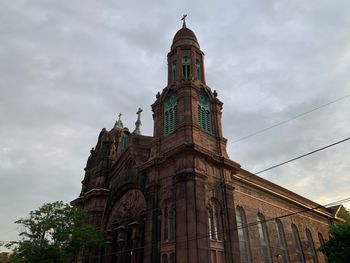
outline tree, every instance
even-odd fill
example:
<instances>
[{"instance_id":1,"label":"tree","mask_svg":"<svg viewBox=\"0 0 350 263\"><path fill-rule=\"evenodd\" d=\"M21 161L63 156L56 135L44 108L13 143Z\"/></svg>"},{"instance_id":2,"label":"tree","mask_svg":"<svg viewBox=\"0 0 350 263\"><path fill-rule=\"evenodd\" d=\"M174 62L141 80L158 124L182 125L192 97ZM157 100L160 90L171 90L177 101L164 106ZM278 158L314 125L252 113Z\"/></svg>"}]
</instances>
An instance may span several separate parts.
<instances>
[{"instance_id":1,"label":"tree","mask_svg":"<svg viewBox=\"0 0 350 263\"><path fill-rule=\"evenodd\" d=\"M330 239L321 246L320 250L325 253L330 263L345 263L349 262L350 256L350 220L345 222L336 222L334 225L330 226Z\"/></svg>"},{"instance_id":2,"label":"tree","mask_svg":"<svg viewBox=\"0 0 350 263\"><path fill-rule=\"evenodd\" d=\"M346 221L350 221L350 213L348 209L347 209L343 206L341 206L339 212L338 211L337 216L345 220Z\"/></svg>"},{"instance_id":3,"label":"tree","mask_svg":"<svg viewBox=\"0 0 350 263\"><path fill-rule=\"evenodd\" d=\"M44 204L35 211L31 211L27 219L21 219L15 222L23 227L24 231L20 233L21 239L15 247L13 256L11 257L10 262L27 263L57 263L76 262L79 255L96 246L102 245L102 234L89 225L84 224L84 211L63 203L61 200L57 202Z\"/></svg>"}]
</instances>

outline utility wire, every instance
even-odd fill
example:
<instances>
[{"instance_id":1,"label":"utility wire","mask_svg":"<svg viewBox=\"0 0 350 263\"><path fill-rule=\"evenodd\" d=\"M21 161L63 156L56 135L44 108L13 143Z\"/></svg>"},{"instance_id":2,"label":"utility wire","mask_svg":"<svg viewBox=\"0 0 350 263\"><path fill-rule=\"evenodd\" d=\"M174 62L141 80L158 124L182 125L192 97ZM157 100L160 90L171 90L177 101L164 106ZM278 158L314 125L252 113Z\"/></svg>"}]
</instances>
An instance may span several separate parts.
<instances>
[{"instance_id":1,"label":"utility wire","mask_svg":"<svg viewBox=\"0 0 350 263\"><path fill-rule=\"evenodd\" d=\"M315 153L323 150L336 145L344 142L350 140L350 137L347 138L342 140L341 140L323 147L307 153L291 159L286 161L279 164L274 165L270 167L259 171L254 173L255 174L259 174L270 170L281 166L294 161L302 158Z\"/></svg>"},{"instance_id":2,"label":"utility wire","mask_svg":"<svg viewBox=\"0 0 350 263\"><path fill-rule=\"evenodd\" d=\"M236 177L235 181L233 182L241 181L245 180L251 182L248 178L258 174L266 171L271 170L284 165L288 163L302 158L312 154L323 150L336 145L344 142L348 140L350 140L350 137L339 141L320 148L318 149L291 159L264 169L255 173L252 173L245 176ZM212 182L208 184L212 186L206 190L208 191L213 191L219 189L220 189L222 183L219 179ZM147 194L153 194L157 192L158 191L160 192L168 190L175 190L176 188L174 184L171 184L171 185L152 191L147 192ZM157 211L161 211L161 207L155 207L157 208L152 208L144 210L140 215L140 217L143 213L145 216L148 212L149 213ZM123 220L121 221L114 221L114 223L119 224L117 223L122 223L122 221L133 218L135 216L130 216L123 218ZM169 176L164 178L160 178L159 181L165 180L169 180ZM156 183L159 184L160 182Z\"/></svg>"},{"instance_id":3,"label":"utility wire","mask_svg":"<svg viewBox=\"0 0 350 263\"><path fill-rule=\"evenodd\" d=\"M233 141L228 143L227 145L233 144L246 139L252 137L256 135L264 132L271 129L284 124L291 121L301 117L315 111L332 104L347 98L350 97L350 94L344 96L327 103L302 113L301 113L283 121L277 123L273 125L259 130L245 136L239 138Z\"/></svg>"}]
</instances>

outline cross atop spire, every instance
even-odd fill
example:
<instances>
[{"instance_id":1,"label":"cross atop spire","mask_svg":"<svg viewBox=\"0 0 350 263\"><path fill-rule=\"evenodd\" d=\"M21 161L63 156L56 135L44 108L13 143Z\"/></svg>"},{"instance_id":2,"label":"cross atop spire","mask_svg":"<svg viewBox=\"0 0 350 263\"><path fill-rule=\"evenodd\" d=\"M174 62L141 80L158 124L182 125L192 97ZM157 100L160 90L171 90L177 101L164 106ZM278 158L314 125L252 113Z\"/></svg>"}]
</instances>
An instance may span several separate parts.
<instances>
[{"instance_id":1,"label":"cross atop spire","mask_svg":"<svg viewBox=\"0 0 350 263\"><path fill-rule=\"evenodd\" d=\"M181 20L183 21L183 28L186 27L186 20L187 14L184 14Z\"/></svg>"},{"instance_id":2,"label":"cross atop spire","mask_svg":"<svg viewBox=\"0 0 350 263\"><path fill-rule=\"evenodd\" d=\"M135 121L135 126L136 126L134 131L132 132L135 134L141 134L140 128L142 124L140 119L141 113L143 110L140 108L137 109L139 110L135 113L138 115L138 118L136 122Z\"/></svg>"},{"instance_id":3,"label":"cross atop spire","mask_svg":"<svg viewBox=\"0 0 350 263\"><path fill-rule=\"evenodd\" d=\"M118 119L115 123L114 128L123 128L123 124L121 120L122 113L119 113L118 118Z\"/></svg>"}]
</instances>

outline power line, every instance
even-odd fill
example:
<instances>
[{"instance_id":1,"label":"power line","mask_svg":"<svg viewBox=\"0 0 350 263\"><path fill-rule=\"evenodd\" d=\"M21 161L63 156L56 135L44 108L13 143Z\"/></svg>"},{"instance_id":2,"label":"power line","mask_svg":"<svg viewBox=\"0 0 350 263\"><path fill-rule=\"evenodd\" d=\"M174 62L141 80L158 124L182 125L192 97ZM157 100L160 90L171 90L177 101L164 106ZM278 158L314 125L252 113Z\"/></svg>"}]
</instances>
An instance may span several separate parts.
<instances>
[{"instance_id":1,"label":"power line","mask_svg":"<svg viewBox=\"0 0 350 263\"><path fill-rule=\"evenodd\" d=\"M255 174L259 174L267 171L281 166L291 162L302 158L315 153L323 150L336 145L344 142L350 140L350 137L347 138L328 145L315 150L299 156L286 161L279 164L274 165L270 167L259 171L254 173Z\"/></svg>"},{"instance_id":2,"label":"power line","mask_svg":"<svg viewBox=\"0 0 350 263\"><path fill-rule=\"evenodd\" d=\"M348 140L350 140L350 137L339 141L320 148L316 150L310 152L299 156L289 160L272 166L260 171L240 177L235 180L236 182L239 181L246 180L252 182L248 178L258 174L266 171L271 170L284 165L288 163L302 158L312 154L323 150L336 145L344 142ZM167 190L172 190L176 189L175 185L171 184L162 188L147 192L149 194L153 194L159 191L159 192ZM222 182L219 180L214 180L214 182L208 184L212 187L206 190L210 191L213 191L220 188ZM144 210L140 215L157 211L161 211L161 207L155 207L157 208L152 208ZM126 220L135 217L130 215L131 216L126 217L121 221L114 221L116 224ZM169 180L170 175L169 177L159 178L160 182L157 182L158 185L162 180ZM171 201L173 201L172 198Z\"/></svg>"},{"instance_id":3,"label":"power line","mask_svg":"<svg viewBox=\"0 0 350 263\"><path fill-rule=\"evenodd\" d=\"M327 103L302 113L301 113L283 121L277 123L273 125L259 130L247 135L228 143L227 145L233 144L246 139L252 137L256 135L264 132L271 129L284 124L291 121L301 117L315 111L325 107L342 100L347 98L350 97L350 94L344 96Z\"/></svg>"}]
</instances>

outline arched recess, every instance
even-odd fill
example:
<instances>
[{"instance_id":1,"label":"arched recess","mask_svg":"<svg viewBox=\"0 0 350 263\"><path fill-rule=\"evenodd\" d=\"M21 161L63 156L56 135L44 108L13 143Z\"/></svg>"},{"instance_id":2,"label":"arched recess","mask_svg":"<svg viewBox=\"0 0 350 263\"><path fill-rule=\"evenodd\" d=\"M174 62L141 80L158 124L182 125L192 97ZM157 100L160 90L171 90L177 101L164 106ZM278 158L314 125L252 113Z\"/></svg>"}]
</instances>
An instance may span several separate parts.
<instances>
[{"instance_id":1,"label":"arched recess","mask_svg":"<svg viewBox=\"0 0 350 263\"><path fill-rule=\"evenodd\" d=\"M209 252L210 262L224 263L224 230L223 223L222 208L219 201L215 198L211 198L208 203L207 207L208 225L209 248Z\"/></svg>"},{"instance_id":2,"label":"arched recess","mask_svg":"<svg viewBox=\"0 0 350 263\"><path fill-rule=\"evenodd\" d=\"M112 255L112 262L142 262L144 239L144 215L146 208L146 201L142 192L138 189L133 188L125 191L114 203L108 217L106 224L107 239L109 244L108 251L106 254Z\"/></svg>"},{"instance_id":3,"label":"arched recess","mask_svg":"<svg viewBox=\"0 0 350 263\"><path fill-rule=\"evenodd\" d=\"M241 263L251 263L251 255L249 239L247 223L245 212L242 206L237 206L235 212L236 212L236 216L237 230L239 242L240 255Z\"/></svg>"},{"instance_id":4,"label":"arched recess","mask_svg":"<svg viewBox=\"0 0 350 263\"><path fill-rule=\"evenodd\" d=\"M161 212L161 233L162 239L161 237L162 242L174 242L175 240L176 228L176 211L175 202L174 202L169 199L165 199L165 200L161 202L160 208Z\"/></svg>"}]
</instances>

